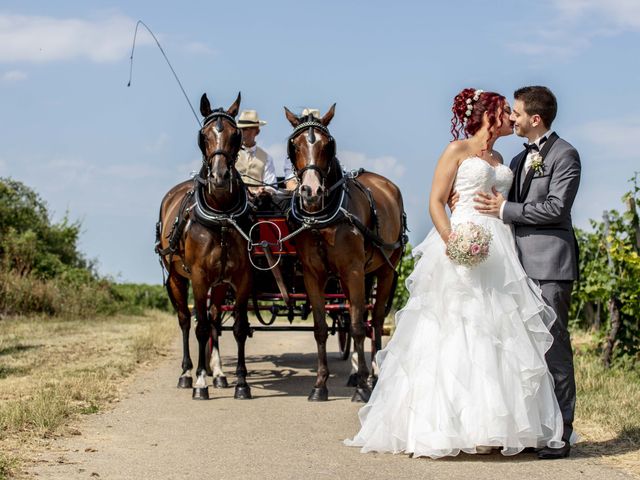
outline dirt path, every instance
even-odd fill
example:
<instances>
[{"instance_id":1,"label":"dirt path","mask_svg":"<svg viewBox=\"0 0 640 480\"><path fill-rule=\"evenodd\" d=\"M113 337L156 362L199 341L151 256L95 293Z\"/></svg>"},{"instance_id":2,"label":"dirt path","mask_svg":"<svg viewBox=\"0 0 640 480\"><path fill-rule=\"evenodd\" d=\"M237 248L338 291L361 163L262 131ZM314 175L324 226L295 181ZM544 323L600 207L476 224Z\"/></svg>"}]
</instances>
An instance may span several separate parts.
<instances>
[{"instance_id":1,"label":"dirt path","mask_svg":"<svg viewBox=\"0 0 640 480\"><path fill-rule=\"evenodd\" d=\"M176 389L180 353L177 344L174 354L155 369L141 374L112 412L87 417L79 426L81 435L55 440L51 449L35 458L36 463L28 472L36 478L59 479L191 479L350 479L355 478L378 479L458 479L534 478L541 479L628 479L632 477L580 454L579 446L569 460L539 462L532 453L509 458L496 454L481 457L464 455L449 460L411 459L404 455L362 454L356 449L342 446L341 440L355 433L358 424L356 413L359 407L349 401L353 390L344 386L349 366L331 354L330 402L310 403L305 400L314 380L315 344L311 333L256 333L248 345L248 365L254 400L234 401L232 388L221 390L210 389L211 401L192 401L190 391ZM231 374L235 343L230 333L225 333L222 340L226 372ZM336 338L329 338L330 346L336 348Z\"/></svg>"}]
</instances>

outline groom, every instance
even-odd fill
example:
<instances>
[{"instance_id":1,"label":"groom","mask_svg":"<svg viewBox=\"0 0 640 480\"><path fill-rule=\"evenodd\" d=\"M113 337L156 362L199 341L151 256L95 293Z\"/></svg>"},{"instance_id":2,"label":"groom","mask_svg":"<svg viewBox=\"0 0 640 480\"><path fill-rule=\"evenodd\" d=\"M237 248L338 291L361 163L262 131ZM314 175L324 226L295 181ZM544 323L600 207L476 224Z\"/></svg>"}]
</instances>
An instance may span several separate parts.
<instances>
[{"instance_id":1,"label":"groom","mask_svg":"<svg viewBox=\"0 0 640 480\"><path fill-rule=\"evenodd\" d=\"M571 209L580 183L581 167L579 155L575 148L550 129L557 112L556 98L547 87L531 86L517 89L510 119L514 124L516 134L528 140L523 151L512 159L510 167L514 173L514 180L507 199L495 191L493 195L480 192L476 198L480 212L501 218L505 223L513 225L519 257L526 273L539 284L545 302L554 309L557 319L551 328L554 341L546 356L547 363L555 383L555 392L564 421L563 447L555 449L547 447L537 452L540 459L566 458L570 452L570 438L572 434L576 395L572 349L568 329L568 314L573 283L578 278L578 251L571 218Z\"/></svg>"}]
</instances>

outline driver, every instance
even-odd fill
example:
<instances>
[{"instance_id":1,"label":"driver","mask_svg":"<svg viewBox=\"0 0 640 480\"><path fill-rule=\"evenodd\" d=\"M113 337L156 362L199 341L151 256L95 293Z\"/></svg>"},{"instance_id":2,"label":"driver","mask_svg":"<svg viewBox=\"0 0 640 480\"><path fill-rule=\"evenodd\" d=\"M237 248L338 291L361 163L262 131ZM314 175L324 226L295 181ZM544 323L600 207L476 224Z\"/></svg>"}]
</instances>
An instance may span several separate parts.
<instances>
[{"instance_id":1,"label":"driver","mask_svg":"<svg viewBox=\"0 0 640 480\"><path fill-rule=\"evenodd\" d=\"M256 138L260 131L261 126L266 125L266 121L260 120L255 110L245 110L240 113L237 124L238 128L242 130L242 148L239 153L237 158L236 167L248 189L254 195L259 195L267 193L274 193L275 189L270 185L275 185L277 180L275 170L274 162L271 156L263 149L257 145Z\"/></svg>"}]
</instances>

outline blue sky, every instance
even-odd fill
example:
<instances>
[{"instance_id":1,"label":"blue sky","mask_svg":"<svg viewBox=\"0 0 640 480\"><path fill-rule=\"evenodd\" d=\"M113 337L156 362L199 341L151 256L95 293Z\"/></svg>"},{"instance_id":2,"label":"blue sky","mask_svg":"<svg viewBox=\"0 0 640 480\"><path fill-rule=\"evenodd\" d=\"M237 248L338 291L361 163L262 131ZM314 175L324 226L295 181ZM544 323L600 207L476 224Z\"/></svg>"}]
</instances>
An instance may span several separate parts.
<instances>
[{"instance_id":1,"label":"blue sky","mask_svg":"<svg viewBox=\"0 0 640 480\"><path fill-rule=\"evenodd\" d=\"M89 258L98 258L100 271L122 281L159 283L162 277L152 246L160 199L171 186L188 177L200 162L196 141L197 123L157 48L146 31L139 31L132 86L127 88L131 43L136 20L141 19L155 31L196 109L204 91L215 106L229 106L241 90L243 108L255 108L268 123L257 140L272 153L280 172L285 160L284 143L291 129L283 114L283 105L297 112L308 106L325 112L334 101L338 106L330 129L337 140L339 157L348 168L363 166L391 177L403 189L413 244L420 240L431 226L427 211L427 199L436 160L450 139L450 105L455 94L465 86L497 91L510 98L514 89L529 84L546 84L556 93L560 106L554 129L580 151L583 164L582 185L573 211L575 225L587 227L589 218L600 218L604 208L621 208L620 197L629 187L627 180L640 166L637 143L640 134L640 2L633 0L579 0L418 2L414 1L326 1L319 3L284 1L201 2L49 1L4 0L0 6L0 175L19 179L39 192L57 220L66 214L83 222L81 248ZM507 159L518 153L522 140L514 136L499 141L496 146Z\"/></svg>"}]
</instances>

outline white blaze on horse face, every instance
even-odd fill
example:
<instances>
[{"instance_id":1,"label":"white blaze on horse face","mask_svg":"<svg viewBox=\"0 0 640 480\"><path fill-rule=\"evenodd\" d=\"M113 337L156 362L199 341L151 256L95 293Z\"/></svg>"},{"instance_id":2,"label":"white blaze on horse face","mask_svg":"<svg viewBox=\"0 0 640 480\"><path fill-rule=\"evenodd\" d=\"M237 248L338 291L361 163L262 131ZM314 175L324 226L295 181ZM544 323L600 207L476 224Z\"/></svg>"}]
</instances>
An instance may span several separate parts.
<instances>
[{"instance_id":1,"label":"white blaze on horse face","mask_svg":"<svg viewBox=\"0 0 640 480\"><path fill-rule=\"evenodd\" d=\"M306 170L303 175L301 181L301 186L307 186L311 188L311 196L316 196L321 184L321 178L319 172L315 170ZM305 133L306 136L310 161L307 165L316 165L315 159L319 157L321 153L321 142L316 139L315 143L310 143L309 140L308 133Z\"/></svg>"}]
</instances>

